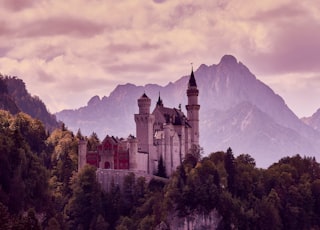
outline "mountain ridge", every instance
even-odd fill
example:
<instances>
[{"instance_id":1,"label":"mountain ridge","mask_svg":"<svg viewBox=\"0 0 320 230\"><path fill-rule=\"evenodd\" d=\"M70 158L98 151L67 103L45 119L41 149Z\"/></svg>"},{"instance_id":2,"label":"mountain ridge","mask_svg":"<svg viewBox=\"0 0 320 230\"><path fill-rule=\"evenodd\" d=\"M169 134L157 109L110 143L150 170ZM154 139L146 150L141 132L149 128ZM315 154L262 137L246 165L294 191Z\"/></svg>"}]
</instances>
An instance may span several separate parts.
<instances>
[{"instance_id":1,"label":"mountain ridge","mask_svg":"<svg viewBox=\"0 0 320 230\"><path fill-rule=\"evenodd\" d=\"M262 157L271 154L263 149L272 146L270 150L276 151L279 159L283 156L298 154L314 155L320 144L320 134L304 123L292 112L283 99L268 86L256 78L245 65L240 62L232 55L224 55L218 64L207 65L203 64L194 72L199 90L200 118L200 142L207 154L214 151L223 150L230 146L236 150L235 154L247 153L252 155L257 161L259 165L266 166L277 159L264 161ZM102 139L106 134L124 137L135 133L135 126L133 114L138 112L137 99L145 92L152 100L152 110L160 93L165 107L178 107L180 103L186 115L184 106L187 102L186 94L188 74L164 86L153 84L147 84L143 86L138 86L131 84L118 85L107 97L90 99L91 103L77 110L62 111L56 114L58 118L66 123L68 127L75 131L80 128L83 134L90 135L94 130ZM255 147L255 144L264 139L257 134L247 132L243 133L238 131L234 133L231 129L233 125L229 123L222 124L219 117L230 116L231 112L235 120L237 113L232 108L248 111L253 108L252 116L259 116L264 118L255 123L256 129L266 133L269 138L263 141L265 146ZM246 136L247 148L239 148L243 143L236 141ZM221 145L219 135L234 137L223 140L225 145ZM220 134L217 130L223 130L222 127L230 132ZM263 126L259 127L259 123L269 123L271 127ZM243 102L247 102L255 107L244 106ZM212 123L211 127L215 130L209 130L208 125ZM210 140L216 140L215 144ZM220 123L214 125L215 121ZM237 122L241 123L238 117ZM293 140L296 144L291 144ZM242 105L244 108L238 107Z\"/></svg>"},{"instance_id":2,"label":"mountain ridge","mask_svg":"<svg viewBox=\"0 0 320 230\"><path fill-rule=\"evenodd\" d=\"M0 98L0 108L8 111L12 114L15 114L19 112L23 112L30 115L32 117L41 121L45 126L48 131L52 131L60 126L56 119L54 115L49 113L45 105L38 96L31 96L27 90L24 81L16 77L8 76L4 76L0 74L0 83L1 87Z\"/></svg>"}]
</instances>

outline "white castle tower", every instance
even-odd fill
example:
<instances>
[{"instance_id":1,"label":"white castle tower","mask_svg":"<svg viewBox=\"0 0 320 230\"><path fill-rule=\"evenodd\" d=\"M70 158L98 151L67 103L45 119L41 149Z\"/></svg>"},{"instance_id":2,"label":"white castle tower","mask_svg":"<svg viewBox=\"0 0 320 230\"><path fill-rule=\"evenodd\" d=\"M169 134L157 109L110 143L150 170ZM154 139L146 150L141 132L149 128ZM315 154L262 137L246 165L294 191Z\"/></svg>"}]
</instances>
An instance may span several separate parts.
<instances>
[{"instance_id":1,"label":"white castle tower","mask_svg":"<svg viewBox=\"0 0 320 230\"><path fill-rule=\"evenodd\" d=\"M199 114L200 106L198 103L198 97L199 93L193 71L193 67L192 70L189 81L188 86L187 92L188 100L188 105L186 105L188 122L191 126L191 146L196 145L194 146L199 146Z\"/></svg>"},{"instance_id":2,"label":"white castle tower","mask_svg":"<svg viewBox=\"0 0 320 230\"><path fill-rule=\"evenodd\" d=\"M151 154L153 149L153 127L155 119L154 115L150 114L151 99L144 93L138 100L139 114L135 114L134 116L136 124L136 133L138 144L138 152L140 153L149 154L148 167L147 165L148 171L148 173L152 173L153 168L152 170L151 166L154 159L153 158Z\"/></svg>"}]
</instances>

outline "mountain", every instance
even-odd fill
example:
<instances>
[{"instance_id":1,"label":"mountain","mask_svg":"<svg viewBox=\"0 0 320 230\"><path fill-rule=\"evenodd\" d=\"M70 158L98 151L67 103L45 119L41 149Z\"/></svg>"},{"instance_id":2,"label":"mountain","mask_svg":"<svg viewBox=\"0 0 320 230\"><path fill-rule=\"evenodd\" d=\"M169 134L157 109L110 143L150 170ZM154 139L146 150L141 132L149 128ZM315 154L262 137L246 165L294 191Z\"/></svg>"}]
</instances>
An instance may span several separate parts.
<instances>
[{"instance_id":1,"label":"mountain","mask_svg":"<svg viewBox=\"0 0 320 230\"><path fill-rule=\"evenodd\" d=\"M262 111L256 106L248 102L243 102L225 111L211 111L214 115L214 119L212 119L208 112L204 117L206 129L202 131L202 135L207 136L209 135L213 138L206 138L203 143L204 146L210 146L210 143L215 143L214 149L226 150L230 145L235 153L248 153L255 157L259 166L268 166L272 162L286 155L299 154L311 154L315 153L315 147L309 140L294 129L283 126L278 123L271 117Z\"/></svg>"},{"instance_id":2,"label":"mountain","mask_svg":"<svg viewBox=\"0 0 320 230\"><path fill-rule=\"evenodd\" d=\"M13 114L15 114L19 112L23 112L30 115L32 117L40 120L45 126L47 130L52 131L56 128L58 128L59 124L56 119L55 115L49 113L44 103L40 99L39 97L35 96L31 96L27 90L25 84L22 80L15 77L5 76L0 75L0 109L6 110Z\"/></svg>"},{"instance_id":3,"label":"mountain","mask_svg":"<svg viewBox=\"0 0 320 230\"><path fill-rule=\"evenodd\" d=\"M274 93L272 89L260 81L251 73L247 67L230 55L224 55L219 63L209 66L202 64L195 72L199 92L200 114L200 142L206 154L219 150L225 150L230 146L236 155L243 153L247 153L253 156L257 161L258 166L265 167L284 156L296 154L309 155L315 155L320 146L320 134L300 120L288 107L280 96ZM136 86L132 84L120 85L107 97L100 98L96 96L90 99L87 105L77 110L65 110L56 114L57 118L65 122L68 127L76 132L80 127L82 134L89 135L94 131L102 138L107 134L115 135L124 137L135 133L135 126L133 114L138 112L137 99L145 92L151 99L154 107L160 91L165 107L178 107L181 103L184 112L187 100L186 93L187 83L189 76L184 76L178 80L165 86L150 84L143 86Z\"/></svg>"},{"instance_id":4,"label":"mountain","mask_svg":"<svg viewBox=\"0 0 320 230\"><path fill-rule=\"evenodd\" d=\"M305 117L301 118L302 121L309 126L318 131L320 131L320 109L319 109L310 117Z\"/></svg>"},{"instance_id":5,"label":"mountain","mask_svg":"<svg viewBox=\"0 0 320 230\"><path fill-rule=\"evenodd\" d=\"M3 110L9 111L11 114L15 114L21 111L19 109L18 107L14 101L14 100L8 93L8 89L6 83L3 78L2 79L0 75L0 109Z\"/></svg>"}]
</instances>

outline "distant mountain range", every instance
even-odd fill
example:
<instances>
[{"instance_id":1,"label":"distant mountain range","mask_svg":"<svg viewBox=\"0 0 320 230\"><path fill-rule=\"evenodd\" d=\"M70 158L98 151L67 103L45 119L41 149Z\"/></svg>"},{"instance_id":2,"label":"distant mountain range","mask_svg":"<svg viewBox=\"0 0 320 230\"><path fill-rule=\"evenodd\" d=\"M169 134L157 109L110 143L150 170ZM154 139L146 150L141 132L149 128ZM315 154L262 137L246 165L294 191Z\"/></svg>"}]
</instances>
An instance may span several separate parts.
<instances>
[{"instance_id":1,"label":"distant mountain range","mask_svg":"<svg viewBox=\"0 0 320 230\"><path fill-rule=\"evenodd\" d=\"M310 117L304 117L300 119L306 124L310 126L316 130L320 132L320 109L319 109Z\"/></svg>"},{"instance_id":2,"label":"distant mountain range","mask_svg":"<svg viewBox=\"0 0 320 230\"><path fill-rule=\"evenodd\" d=\"M291 111L280 96L274 93L272 89L260 81L251 73L247 67L230 55L225 55L218 64L208 66L203 64L195 71L195 75L200 93L199 98L201 107L200 112L200 142L206 154L231 147L235 155L247 153L253 156L260 167L266 167L284 156L297 154L320 157L320 132L318 132L320 125L320 111L316 118L305 118L303 122ZM187 99L186 92L188 76L184 76L178 80L165 86L150 84L143 86L128 84L117 86L111 94L102 98L95 96L90 99L87 105L76 110L64 110L56 114L57 118L65 123L67 127L76 132L80 128L81 132L86 135L96 132L101 139L107 135L112 135L124 137L135 133L134 113L138 113L137 99L145 92L152 100L152 110L154 107L160 91L165 107L177 107L181 104L184 112ZM318 126L312 125L317 122Z\"/></svg>"},{"instance_id":3,"label":"distant mountain range","mask_svg":"<svg viewBox=\"0 0 320 230\"><path fill-rule=\"evenodd\" d=\"M32 117L40 120L45 126L48 131L51 131L60 126L56 119L55 115L49 113L47 109L45 104L42 102L40 98L36 96L32 96L27 90L24 82L20 79L16 77L6 76L2 76L0 73L0 109L9 111L11 114L15 114L19 112L23 112L30 115Z\"/></svg>"}]
</instances>

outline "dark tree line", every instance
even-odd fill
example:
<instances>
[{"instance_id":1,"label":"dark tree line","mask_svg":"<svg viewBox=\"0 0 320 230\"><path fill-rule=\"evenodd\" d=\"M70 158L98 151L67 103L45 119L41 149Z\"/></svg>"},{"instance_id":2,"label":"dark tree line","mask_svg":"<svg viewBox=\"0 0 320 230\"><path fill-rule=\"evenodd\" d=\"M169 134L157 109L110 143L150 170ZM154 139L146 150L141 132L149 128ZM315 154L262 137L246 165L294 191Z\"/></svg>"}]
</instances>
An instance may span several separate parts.
<instances>
[{"instance_id":1,"label":"dark tree line","mask_svg":"<svg viewBox=\"0 0 320 230\"><path fill-rule=\"evenodd\" d=\"M54 131L49 135L40 121L22 113L12 115L5 111L0 111L0 226L5 229L154 229L162 223L169 227L172 217L187 218L192 214L208 215L215 209L222 218L217 229L319 229L320 223L320 167L315 158L296 156L286 157L266 169L257 168L254 160L249 154L234 155L230 148L225 152L216 152L201 158L200 151L191 150L177 169L167 182L152 180L148 184L144 178L137 178L133 173L127 176L121 189L113 183L110 192L103 191L96 179L95 168L87 166L81 172L77 172L78 143L80 139L87 139L91 150L101 143L94 132L90 137L83 137L80 131L75 135L64 126ZM166 176L164 165L160 161L158 171L159 176Z\"/></svg>"},{"instance_id":2,"label":"dark tree line","mask_svg":"<svg viewBox=\"0 0 320 230\"><path fill-rule=\"evenodd\" d=\"M23 112L28 114L32 117L41 120L47 130L51 131L50 132L59 127L59 123L57 121L55 116L49 113L45 105L38 96L31 96L29 92L27 91L25 83L20 79L16 77L8 76L4 76L0 74L0 108L9 111L13 114L17 114L19 112Z\"/></svg>"}]
</instances>

